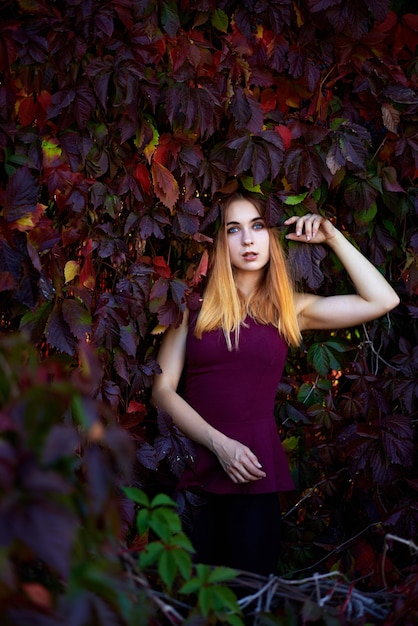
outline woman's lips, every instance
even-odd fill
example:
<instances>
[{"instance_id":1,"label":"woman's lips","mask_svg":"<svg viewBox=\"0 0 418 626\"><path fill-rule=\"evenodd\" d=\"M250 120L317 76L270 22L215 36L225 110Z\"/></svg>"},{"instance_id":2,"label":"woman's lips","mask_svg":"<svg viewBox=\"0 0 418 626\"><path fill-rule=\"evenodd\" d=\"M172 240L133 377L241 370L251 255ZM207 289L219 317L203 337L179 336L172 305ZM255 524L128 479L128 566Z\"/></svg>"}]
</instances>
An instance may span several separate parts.
<instances>
[{"instance_id":1,"label":"woman's lips","mask_svg":"<svg viewBox=\"0 0 418 626\"><path fill-rule=\"evenodd\" d=\"M244 260L249 261L255 260L257 258L258 254L254 252L247 252L243 254L243 256Z\"/></svg>"}]
</instances>

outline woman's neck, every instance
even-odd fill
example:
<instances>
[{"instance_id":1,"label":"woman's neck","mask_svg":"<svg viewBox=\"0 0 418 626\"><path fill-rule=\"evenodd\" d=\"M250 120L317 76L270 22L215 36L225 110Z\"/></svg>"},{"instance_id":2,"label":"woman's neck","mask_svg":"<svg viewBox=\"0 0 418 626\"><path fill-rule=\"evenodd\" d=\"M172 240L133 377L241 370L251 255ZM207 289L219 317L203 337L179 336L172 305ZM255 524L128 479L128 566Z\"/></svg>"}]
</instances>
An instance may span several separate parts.
<instances>
[{"instance_id":1,"label":"woman's neck","mask_svg":"<svg viewBox=\"0 0 418 626\"><path fill-rule=\"evenodd\" d=\"M261 277L257 274L253 272L240 272L235 275L235 283L238 290L246 299L250 297L258 288L261 282Z\"/></svg>"}]
</instances>

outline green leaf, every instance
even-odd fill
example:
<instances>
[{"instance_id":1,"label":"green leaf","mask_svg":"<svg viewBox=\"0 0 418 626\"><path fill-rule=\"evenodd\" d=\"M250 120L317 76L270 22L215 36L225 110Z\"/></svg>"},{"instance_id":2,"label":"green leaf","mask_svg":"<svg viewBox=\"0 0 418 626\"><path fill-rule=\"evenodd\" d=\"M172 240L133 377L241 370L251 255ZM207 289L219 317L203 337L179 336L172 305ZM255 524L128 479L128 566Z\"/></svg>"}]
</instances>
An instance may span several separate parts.
<instances>
[{"instance_id":1,"label":"green leaf","mask_svg":"<svg viewBox=\"0 0 418 626\"><path fill-rule=\"evenodd\" d=\"M211 21L213 26L218 30L222 32L226 33L229 25L229 19L226 13L221 9L216 9L212 14Z\"/></svg>"},{"instance_id":2,"label":"green leaf","mask_svg":"<svg viewBox=\"0 0 418 626\"><path fill-rule=\"evenodd\" d=\"M128 498L134 502L148 508L150 507L150 502L148 497L146 493L136 488L132 487L123 487L122 489Z\"/></svg>"},{"instance_id":3,"label":"green leaf","mask_svg":"<svg viewBox=\"0 0 418 626\"><path fill-rule=\"evenodd\" d=\"M194 549L190 540L184 533L177 533L173 539L172 544L183 549L190 553L194 552Z\"/></svg>"},{"instance_id":4,"label":"green leaf","mask_svg":"<svg viewBox=\"0 0 418 626\"><path fill-rule=\"evenodd\" d=\"M237 601L237 597L231 589L225 586L216 585L211 588L212 592L212 600L213 608L217 611L224 611L227 609L238 613L240 612L240 608Z\"/></svg>"},{"instance_id":5,"label":"green leaf","mask_svg":"<svg viewBox=\"0 0 418 626\"><path fill-rule=\"evenodd\" d=\"M245 189L251 192L261 193L262 192L260 184L254 184L254 180L252 176L243 176L241 179L242 184Z\"/></svg>"},{"instance_id":6,"label":"green leaf","mask_svg":"<svg viewBox=\"0 0 418 626\"><path fill-rule=\"evenodd\" d=\"M156 542L150 542L142 552L140 553L139 558L140 565L142 568L146 568L158 562L164 550L164 545L160 542L154 541Z\"/></svg>"},{"instance_id":7,"label":"green leaf","mask_svg":"<svg viewBox=\"0 0 418 626\"><path fill-rule=\"evenodd\" d=\"M234 614L229 614L223 618L223 619L233 626L244 626L244 622L243 621L238 615ZM259 626L264 626L259 618L259 613L257 616L257 624L259 624Z\"/></svg>"},{"instance_id":8,"label":"green leaf","mask_svg":"<svg viewBox=\"0 0 418 626\"><path fill-rule=\"evenodd\" d=\"M238 574L237 570L232 568L224 567L215 567L210 573L208 578L208 582L213 583L217 582L221 582L235 578Z\"/></svg>"},{"instance_id":9,"label":"green leaf","mask_svg":"<svg viewBox=\"0 0 418 626\"><path fill-rule=\"evenodd\" d=\"M377 213L377 203L373 202L370 207L362 208L354 213L355 220L357 224L365 226L366 225L373 221Z\"/></svg>"},{"instance_id":10,"label":"green leaf","mask_svg":"<svg viewBox=\"0 0 418 626\"><path fill-rule=\"evenodd\" d=\"M205 583L208 581L211 570L210 566L206 564L198 563L196 566L197 574L201 584Z\"/></svg>"},{"instance_id":11,"label":"green leaf","mask_svg":"<svg viewBox=\"0 0 418 626\"><path fill-rule=\"evenodd\" d=\"M177 565L175 557L172 550L164 550L160 558L158 566L158 570L160 575L162 579L169 589L171 589L173 583L177 572Z\"/></svg>"},{"instance_id":12,"label":"green leaf","mask_svg":"<svg viewBox=\"0 0 418 626\"><path fill-rule=\"evenodd\" d=\"M141 535L145 533L151 526L151 514L149 510L143 507L138 513L136 519L136 524L138 531Z\"/></svg>"},{"instance_id":13,"label":"green leaf","mask_svg":"<svg viewBox=\"0 0 418 626\"><path fill-rule=\"evenodd\" d=\"M308 362L312 364L318 373L322 376L326 376L330 370L339 370L342 368L342 364L335 355L335 352L344 352L346 347L337 342L329 341L331 342L325 342L315 343L311 345L308 351Z\"/></svg>"},{"instance_id":14,"label":"green leaf","mask_svg":"<svg viewBox=\"0 0 418 626\"><path fill-rule=\"evenodd\" d=\"M298 448L300 438L295 436L289 436L291 437L286 437L282 442L283 447L286 452L292 452Z\"/></svg>"},{"instance_id":15,"label":"green leaf","mask_svg":"<svg viewBox=\"0 0 418 626\"><path fill-rule=\"evenodd\" d=\"M197 593L201 587L201 583L199 579L197 578L192 578L182 585L182 586L179 590L180 593L186 594L190 594Z\"/></svg>"},{"instance_id":16,"label":"green leaf","mask_svg":"<svg viewBox=\"0 0 418 626\"><path fill-rule=\"evenodd\" d=\"M213 607L213 597L212 588L204 586L200 588L198 596L199 603L199 607L204 617L207 617Z\"/></svg>"},{"instance_id":17,"label":"green leaf","mask_svg":"<svg viewBox=\"0 0 418 626\"><path fill-rule=\"evenodd\" d=\"M314 404L321 403L325 394L331 387L331 382L327 380L323 379L314 383L303 383L300 387L298 391L297 397L298 401L303 402L306 406L311 406Z\"/></svg>"},{"instance_id":18,"label":"green leaf","mask_svg":"<svg viewBox=\"0 0 418 626\"><path fill-rule=\"evenodd\" d=\"M175 507L177 506L175 502L167 495L163 493L159 493L152 499L150 507L155 508L161 506Z\"/></svg>"},{"instance_id":19,"label":"green leaf","mask_svg":"<svg viewBox=\"0 0 418 626\"><path fill-rule=\"evenodd\" d=\"M285 205L294 206L300 204L307 197L308 193L309 192L304 192L304 193L297 195L293 195L287 196L284 200Z\"/></svg>"},{"instance_id":20,"label":"green leaf","mask_svg":"<svg viewBox=\"0 0 418 626\"><path fill-rule=\"evenodd\" d=\"M192 567L192 562L189 554L185 550L181 549L173 549L171 551L175 559L178 568L181 573L182 577L187 580L190 576L191 571Z\"/></svg>"},{"instance_id":21,"label":"green leaf","mask_svg":"<svg viewBox=\"0 0 418 626\"><path fill-rule=\"evenodd\" d=\"M149 524L153 531L166 542L170 542L173 533L181 532L181 523L177 514L169 509L159 508L152 511L150 518Z\"/></svg>"}]
</instances>

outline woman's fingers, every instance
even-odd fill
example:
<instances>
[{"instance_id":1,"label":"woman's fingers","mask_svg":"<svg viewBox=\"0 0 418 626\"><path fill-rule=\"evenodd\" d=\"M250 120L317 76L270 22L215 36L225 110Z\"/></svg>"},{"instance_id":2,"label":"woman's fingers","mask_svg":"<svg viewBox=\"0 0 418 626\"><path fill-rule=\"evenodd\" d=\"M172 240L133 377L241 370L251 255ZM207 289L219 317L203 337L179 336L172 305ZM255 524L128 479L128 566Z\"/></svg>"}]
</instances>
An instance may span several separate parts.
<instances>
[{"instance_id":1,"label":"woman's fingers","mask_svg":"<svg viewBox=\"0 0 418 626\"><path fill-rule=\"evenodd\" d=\"M266 476L255 454L246 446L234 440L230 440L219 459L225 471L235 483L248 482L261 479Z\"/></svg>"},{"instance_id":2,"label":"woman's fingers","mask_svg":"<svg viewBox=\"0 0 418 626\"><path fill-rule=\"evenodd\" d=\"M315 214L308 214L298 217L299 216L294 216L283 222L287 225L295 224L295 233L296 237L301 237L303 234L308 242L317 235L320 226L324 219L322 216Z\"/></svg>"},{"instance_id":3,"label":"woman's fingers","mask_svg":"<svg viewBox=\"0 0 418 626\"><path fill-rule=\"evenodd\" d=\"M332 238L336 233L334 226L325 218L320 215L308 213L303 216L293 216L284 221L285 226L295 225L295 231L285 236L289 239L296 241L316 242L321 243Z\"/></svg>"}]
</instances>

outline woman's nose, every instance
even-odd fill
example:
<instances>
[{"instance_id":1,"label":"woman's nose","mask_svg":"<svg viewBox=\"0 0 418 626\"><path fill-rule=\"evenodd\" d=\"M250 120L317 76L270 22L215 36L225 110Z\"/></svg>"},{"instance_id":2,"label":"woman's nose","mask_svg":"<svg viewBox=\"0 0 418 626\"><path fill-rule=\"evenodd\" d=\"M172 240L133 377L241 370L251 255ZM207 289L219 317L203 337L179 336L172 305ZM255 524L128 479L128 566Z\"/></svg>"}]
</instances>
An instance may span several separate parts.
<instances>
[{"instance_id":1,"label":"woman's nose","mask_svg":"<svg viewBox=\"0 0 418 626\"><path fill-rule=\"evenodd\" d=\"M243 231L243 245L251 245L253 242L251 231Z\"/></svg>"}]
</instances>

